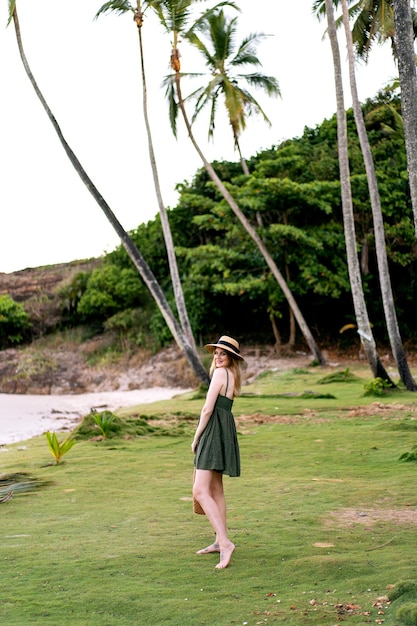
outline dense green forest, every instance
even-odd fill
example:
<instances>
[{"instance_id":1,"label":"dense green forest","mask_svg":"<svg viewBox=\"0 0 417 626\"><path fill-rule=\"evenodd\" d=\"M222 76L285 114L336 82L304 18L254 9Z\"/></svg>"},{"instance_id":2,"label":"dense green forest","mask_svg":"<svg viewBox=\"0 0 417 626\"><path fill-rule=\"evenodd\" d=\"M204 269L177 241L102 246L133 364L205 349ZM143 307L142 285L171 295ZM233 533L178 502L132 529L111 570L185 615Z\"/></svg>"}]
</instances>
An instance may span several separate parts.
<instances>
[{"instance_id":1,"label":"dense green forest","mask_svg":"<svg viewBox=\"0 0 417 626\"><path fill-rule=\"evenodd\" d=\"M261 236L285 278L319 346L336 345L342 348L358 344L348 274L341 208L336 116L313 128L305 128L303 135L283 142L247 159L250 176L243 174L240 162L217 162L213 164L218 175L230 191L247 218ZM178 185L179 201L168 213L186 303L195 337L199 339L226 332L246 342L287 343L291 335L291 316L287 302L258 249L236 218L209 178L205 169L197 170L192 181ZM376 168L386 235L386 245L400 331L405 345L412 345L417 340L416 265L417 248L414 234L399 96L383 91L362 106ZM172 339L163 319L124 249L120 246L104 257L97 269L79 274L57 294L60 312L56 327L48 331L87 324L94 332L111 331L136 345L163 345ZM352 112L348 111L349 152L357 244L368 311L377 343L388 345L376 263L372 218L366 176ZM138 226L130 235L153 272L174 310L175 306L160 219L158 214L153 221ZM24 305L13 305L3 297L0 319L2 347L34 338L37 325L20 310ZM297 331L294 346L303 346L303 336Z\"/></svg>"}]
</instances>

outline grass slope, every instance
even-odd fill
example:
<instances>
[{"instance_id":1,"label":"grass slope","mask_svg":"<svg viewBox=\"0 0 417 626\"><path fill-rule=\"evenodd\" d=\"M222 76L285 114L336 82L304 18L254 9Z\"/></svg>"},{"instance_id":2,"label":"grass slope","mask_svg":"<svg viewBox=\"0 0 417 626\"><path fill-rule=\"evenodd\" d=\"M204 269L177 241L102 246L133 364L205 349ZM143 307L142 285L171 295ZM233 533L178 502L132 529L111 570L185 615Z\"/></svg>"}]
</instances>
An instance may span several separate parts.
<instances>
[{"instance_id":1,"label":"grass slope","mask_svg":"<svg viewBox=\"0 0 417 626\"><path fill-rule=\"evenodd\" d=\"M322 371L273 372L257 380L234 405L238 423L243 473L239 479L225 478L230 536L237 546L230 568L220 571L214 570L218 555L196 556L195 551L211 542L212 536L206 517L192 514L191 490L192 474L191 436L203 401L191 394L168 401L117 412L121 419L131 420L138 416L164 428L144 436L120 435L104 441L79 440L59 465L52 465L45 436L10 446L1 456L3 473L23 472L53 483L32 491L16 491L14 497L0 505L0 538L1 582L0 622L9 626L105 626L122 625L223 626L285 623L293 626L312 625L399 623L384 599L376 606L376 599L387 594L387 587L405 579L417 580L414 546L417 519L416 464L399 462L399 456L417 444L415 395L402 391L376 399L362 395L367 372L356 371L357 379L321 385ZM178 421L181 412L187 415L182 429L175 426L176 436L166 435L168 423ZM304 398L304 391L334 396Z\"/></svg>"}]
</instances>

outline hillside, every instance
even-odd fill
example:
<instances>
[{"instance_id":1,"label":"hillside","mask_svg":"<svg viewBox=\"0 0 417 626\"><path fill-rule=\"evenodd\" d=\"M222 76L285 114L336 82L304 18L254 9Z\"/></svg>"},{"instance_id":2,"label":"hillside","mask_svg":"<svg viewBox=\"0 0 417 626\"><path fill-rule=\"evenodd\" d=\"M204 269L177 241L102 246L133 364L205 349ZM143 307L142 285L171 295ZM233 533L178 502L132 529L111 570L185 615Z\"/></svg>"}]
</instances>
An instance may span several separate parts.
<instances>
[{"instance_id":1,"label":"hillside","mask_svg":"<svg viewBox=\"0 0 417 626\"><path fill-rule=\"evenodd\" d=\"M0 295L8 295L17 302L23 302L37 296L43 296L52 297L56 289L70 281L78 273L84 271L90 271L101 263L101 259L91 259L87 260L74 261L70 263L53 265L35 268L29 268L11 273L0 273Z\"/></svg>"},{"instance_id":2,"label":"hillside","mask_svg":"<svg viewBox=\"0 0 417 626\"><path fill-rule=\"evenodd\" d=\"M25 394L74 394L109 391L125 391L155 387L195 387L199 384L186 360L174 343L155 354L143 348L131 349L117 356L98 358L97 355L104 354L110 339L105 333L80 342L59 334L50 336L45 335L28 346L0 351L0 393ZM37 268L32 268L9 274L0 274L0 294L8 294L16 301L30 303L32 308L37 301L44 314L49 305L53 310L54 295L59 287L70 281L77 272L90 270L101 262L98 258L66 264ZM264 370L308 367L311 360L307 350L282 358L275 353L272 345L246 345L242 337L242 349L246 360L243 369L243 382L250 382ZM347 367L360 360L362 355L355 351L341 355L331 351L327 352L328 346L321 346L321 350L326 350L329 366ZM201 346L201 354L205 364L209 367L210 357ZM381 356L387 366L395 366L387 353Z\"/></svg>"},{"instance_id":3,"label":"hillside","mask_svg":"<svg viewBox=\"0 0 417 626\"><path fill-rule=\"evenodd\" d=\"M175 345L162 349L156 354L142 350L122 356L119 360L109 363L90 364L88 358L91 353L96 351L100 342L105 342L105 336L84 342L80 345L67 343L51 347L35 343L29 347L20 349L11 349L0 351L0 393L39 394L77 394L89 392L118 391L125 391L155 387L197 387L199 383L184 357ZM263 371L273 369L299 368L308 366L310 359L307 354L300 354L293 357L277 358L270 346L243 346L245 362L242 368L244 383L252 380ZM203 356L209 364L210 357L202 352Z\"/></svg>"}]
</instances>

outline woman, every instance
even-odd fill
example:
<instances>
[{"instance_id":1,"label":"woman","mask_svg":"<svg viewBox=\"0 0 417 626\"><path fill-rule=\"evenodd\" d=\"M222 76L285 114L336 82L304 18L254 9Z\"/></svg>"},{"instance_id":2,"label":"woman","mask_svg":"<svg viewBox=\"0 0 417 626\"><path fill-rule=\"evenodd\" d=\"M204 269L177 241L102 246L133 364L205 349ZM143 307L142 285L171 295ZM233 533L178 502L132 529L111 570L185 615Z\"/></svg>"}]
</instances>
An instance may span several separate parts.
<instances>
[{"instance_id":1,"label":"woman","mask_svg":"<svg viewBox=\"0 0 417 626\"><path fill-rule=\"evenodd\" d=\"M223 486L223 475L240 476L240 457L235 422L231 411L234 397L239 393L241 385L240 362L244 360L240 354L239 341L227 336L223 336L214 344L208 344L204 347L214 355L210 371L211 380L210 384L191 448L195 456L195 474L193 496L199 502L211 524L216 536L215 542L196 554L220 553L220 561L215 567L220 570L228 566L235 547L227 536L226 525L226 504Z\"/></svg>"}]
</instances>

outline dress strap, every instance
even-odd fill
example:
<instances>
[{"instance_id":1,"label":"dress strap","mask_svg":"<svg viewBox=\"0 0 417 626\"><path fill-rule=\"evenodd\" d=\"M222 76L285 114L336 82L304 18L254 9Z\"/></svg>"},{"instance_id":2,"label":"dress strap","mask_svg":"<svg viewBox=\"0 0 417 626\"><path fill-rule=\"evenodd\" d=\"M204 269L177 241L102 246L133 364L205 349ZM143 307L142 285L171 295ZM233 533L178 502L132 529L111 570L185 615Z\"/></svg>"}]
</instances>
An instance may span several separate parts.
<instances>
[{"instance_id":1,"label":"dress strap","mask_svg":"<svg viewBox=\"0 0 417 626\"><path fill-rule=\"evenodd\" d=\"M226 387L224 395L227 396L228 387L229 381L229 375L227 367L226 370L227 380Z\"/></svg>"}]
</instances>

